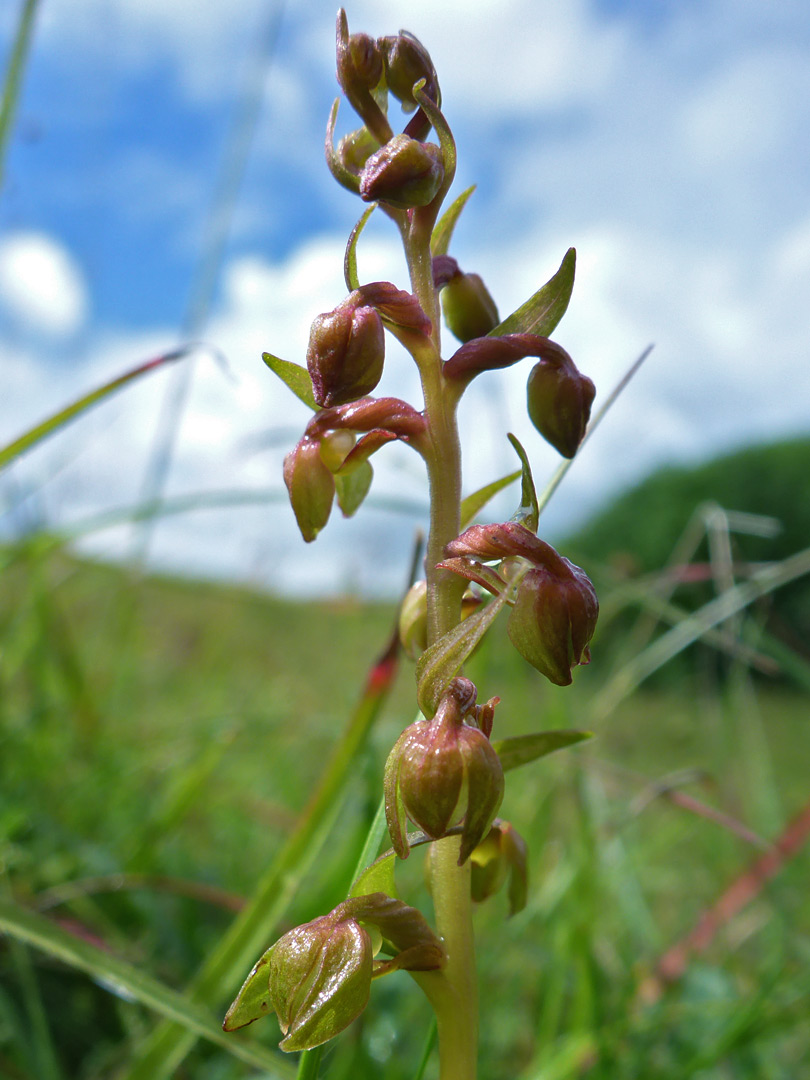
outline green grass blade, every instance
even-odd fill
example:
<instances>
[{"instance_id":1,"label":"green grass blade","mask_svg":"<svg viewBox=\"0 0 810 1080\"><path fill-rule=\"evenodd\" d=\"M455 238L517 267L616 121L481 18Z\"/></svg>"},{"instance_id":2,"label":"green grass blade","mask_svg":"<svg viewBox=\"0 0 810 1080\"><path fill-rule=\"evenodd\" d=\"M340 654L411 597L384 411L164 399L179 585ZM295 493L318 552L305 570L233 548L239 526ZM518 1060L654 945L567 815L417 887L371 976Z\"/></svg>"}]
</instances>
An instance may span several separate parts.
<instances>
[{"instance_id":1,"label":"green grass blade","mask_svg":"<svg viewBox=\"0 0 810 1080\"><path fill-rule=\"evenodd\" d=\"M647 677L701 637L705 632L723 622L759 598L810 572L810 547L780 562L766 566L755 573L747 580L728 590L673 627L641 652L622 668L604 688L597 699L593 712L596 719L603 719Z\"/></svg>"},{"instance_id":2,"label":"green grass blade","mask_svg":"<svg viewBox=\"0 0 810 1080\"><path fill-rule=\"evenodd\" d=\"M0 450L0 469L4 468L23 453L64 426L83 412L142 375L157 369L168 363L182 358L188 355L191 349L184 347L162 355L136 367L76 400L71 404L55 413L8 444Z\"/></svg>"},{"instance_id":3,"label":"green grass blade","mask_svg":"<svg viewBox=\"0 0 810 1080\"><path fill-rule=\"evenodd\" d=\"M21 83L29 52L38 0L24 0L3 88L2 101L0 101L0 189L3 182L5 156L13 125L14 118L19 100Z\"/></svg>"},{"instance_id":4,"label":"green grass blade","mask_svg":"<svg viewBox=\"0 0 810 1080\"><path fill-rule=\"evenodd\" d=\"M264 1070L270 1078L290 1078L295 1073L272 1052L255 1043L226 1035L221 1029L219 1022L200 1006L134 967L86 941L73 936L43 917L0 898L0 930L19 941L28 944L108 985L120 988L142 1004L171 1020L193 1036L207 1039L254 1067Z\"/></svg>"}]
</instances>

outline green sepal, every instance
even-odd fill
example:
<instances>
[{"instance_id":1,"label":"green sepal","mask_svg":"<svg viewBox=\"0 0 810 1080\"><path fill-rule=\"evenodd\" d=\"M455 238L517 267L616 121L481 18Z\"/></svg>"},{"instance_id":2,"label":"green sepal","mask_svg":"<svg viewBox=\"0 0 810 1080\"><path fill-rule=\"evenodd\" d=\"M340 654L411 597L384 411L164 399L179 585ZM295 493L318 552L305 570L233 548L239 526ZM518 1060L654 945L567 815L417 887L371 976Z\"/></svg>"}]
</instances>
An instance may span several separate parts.
<instances>
[{"instance_id":1,"label":"green sepal","mask_svg":"<svg viewBox=\"0 0 810 1080\"><path fill-rule=\"evenodd\" d=\"M507 475L482 487L469 495L462 500L460 509L461 517L461 529L465 529L492 498L520 476L522 471L518 470Z\"/></svg>"},{"instance_id":2,"label":"green sepal","mask_svg":"<svg viewBox=\"0 0 810 1080\"><path fill-rule=\"evenodd\" d=\"M431 123L438 138L442 153L444 168L444 177L434 201L439 205L449 190L455 176L457 157L455 141L448 123L441 110L435 102L425 93L425 86L426 80L422 79L414 85L413 92L416 100Z\"/></svg>"},{"instance_id":3,"label":"green sepal","mask_svg":"<svg viewBox=\"0 0 810 1080\"><path fill-rule=\"evenodd\" d=\"M333 104L327 126L325 145L325 153L327 165L334 178L344 187L356 194L359 194L359 178L349 171L340 160L334 149L334 134L340 99L336 98Z\"/></svg>"},{"instance_id":4,"label":"green sepal","mask_svg":"<svg viewBox=\"0 0 810 1080\"><path fill-rule=\"evenodd\" d=\"M505 594L492 598L488 603L444 635L423 653L416 665L417 691L418 704L423 714L428 718L432 717L449 682L454 678L498 615L505 602Z\"/></svg>"},{"instance_id":5,"label":"green sepal","mask_svg":"<svg viewBox=\"0 0 810 1080\"><path fill-rule=\"evenodd\" d=\"M552 730L498 740L493 740L492 745L501 760L502 767L505 772L538 759L558 750L571 746L593 737L593 733L581 730L564 729L560 730Z\"/></svg>"},{"instance_id":6,"label":"green sepal","mask_svg":"<svg viewBox=\"0 0 810 1080\"><path fill-rule=\"evenodd\" d=\"M319 408L315 400L310 375L306 369L292 362L284 360L266 352L261 355L264 362L304 404L315 412Z\"/></svg>"},{"instance_id":7,"label":"green sepal","mask_svg":"<svg viewBox=\"0 0 810 1080\"><path fill-rule=\"evenodd\" d=\"M346 472L339 472L334 475L336 494L338 504L344 517L348 518L353 516L359 508L369 491L373 478L373 469L369 461L362 461L357 467Z\"/></svg>"},{"instance_id":8,"label":"green sepal","mask_svg":"<svg viewBox=\"0 0 810 1080\"><path fill-rule=\"evenodd\" d=\"M466 203L475 190L477 185L473 185L460 194L446 210L434 228L431 238L430 247L432 256L446 255L447 253L455 226Z\"/></svg>"},{"instance_id":9,"label":"green sepal","mask_svg":"<svg viewBox=\"0 0 810 1080\"><path fill-rule=\"evenodd\" d=\"M562 318L568 306L573 288L575 273L576 253L574 248L569 248L556 274L532 296L490 332L489 336L502 336L515 333L530 333L546 337L550 335Z\"/></svg>"},{"instance_id":10,"label":"green sepal","mask_svg":"<svg viewBox=\"0 0 810 1080\"><path fill-rule=\"evenodd\" d=\"M357 254L356 250L359 237L373 212L377 207L378 203L372 203L364 212L352 230L347 245L344 258L344 277L347 289L351 292L360 288L360 283L357 268Z\"/></svg>"},{"instance_id":11,"label":"green sepal","mask_svg":"<svg viewBox=\"0 0 810 1080\"><path fill-rule=\"evenodd\" d=\"M248 975L237 996L226 1013L223 1025L224 1031L233 1031L243 1027L273 1012L273 1007L271 1003L269 985L270 957L275 945L273 945L262 955Z\"/></svg>"},{"instance_id":12,"label":"green sepal","mask_svg":"<svg viewBox=\"0 0 810 1080\"><path fill-rule=\"evenodd\" d=\"M539 517L539 511L536 491L527 454L519 441L512 433L508 433L508 438L519 457L522 464L522 478L521 505L510 520L520 523L533 533L537 532Z\"/></svg>"}]
</instances>

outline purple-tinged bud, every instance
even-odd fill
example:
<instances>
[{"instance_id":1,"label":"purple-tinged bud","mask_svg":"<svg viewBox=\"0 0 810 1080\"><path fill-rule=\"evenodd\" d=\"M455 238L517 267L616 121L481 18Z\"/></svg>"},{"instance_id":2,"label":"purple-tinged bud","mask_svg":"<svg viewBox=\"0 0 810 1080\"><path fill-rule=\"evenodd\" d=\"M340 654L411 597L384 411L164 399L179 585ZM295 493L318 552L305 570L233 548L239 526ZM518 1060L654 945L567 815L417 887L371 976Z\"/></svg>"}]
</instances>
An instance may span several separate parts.
<instances>
[{"instance_id":1,"label":"purple-tinged bud","mask_svg":"<svg viewBox=\"0 0 810 1080\"><path fill-rule=\"evenodd\" d=\"M351 297L331 312L320 314L312 324L307 355L307 367L311 378L315 400L324 409L352 402L367 395L378 384L383 372L385 349L384 330L380 314L372 307L356 305Z\"/></svg>"},{"instance_id":2,"label":"purple-tinged bud","mask_svg":"<svg viewBox=\"0 0 810 1080\"><path fill-rule=\"evenodd\" d=\"M499 324L499 317L496 305L480 276L476 274L460 273L450 278L441 293L441 303L446 324L457 339L464 343L476 338L484 337Z\"/></svg>"},{"instance_id":3,"label":"purple-tinged bud","mask_svg":"<svg viewBox=\"0 0 810 1080\"><path fill-rule=\"evenodd\" d=\"M410 111L416 107L417 103L413 95L413 86L424 78L426 96L440 106L441 102L438 80L435 69L428 52L418 39L407 31L401 31L398 35L379 38L377 44L384 60L386 82L389 90L402 104L405 111Z\"/></svg>"},{"instance_id":4,"label":"purple-tinged bud","mask_svg":"<svg viewBox=\"0 0 810 1080\"><path fill-rule=\"evenodd\" d=\"M384 69L383 55L376 41L367 34L360 32L349 35L346 46L338 49L337 62L337 75L339 84L347 96L364 91L370 91L376 88L382 77Z\"/></svg>"},{"instance_id":5,"label":"purple-tinged bud","mask_svg":"<svg viewBox=\"0 0 810 1080\"><path fill-rule=\"evenodd\" d=\"M527 850L525 841L508 822L496 820L486 837L473 851L470 858L472 899L477 902L482 902L499 891L509 875L509 896L510 916L525 908L528 885Z\"/></svg>"},{"instance_id":6,"label":"purple-tinged bud","mask_svg":"<svg viewBox=\"0 0 810 1080\"><path fill-rule=\"evenodd\" d=\"M269 999L285 1037L280 1044L281 1050L292 1051L310 1049L333 1038L360 1014L368 1003L373 969L373 949L370 936L355 920L338 918L332 913L289 931L271 949L268 958Z\"/></svg>"},{"instance_id":7,"label":"purple-tinged bud","mask_svg":"<svg viewBox=\"0 0 810 1080\"><path fill-rule=\"evenodd\" d=\"M382 317L399 326L429 334L432 328L430 320L425 313L416 295L399 289L389 281L377 281L362 285L350 295L360 303L374 307Z\"/></svg>"},{"instance_id":8,"label":"purple-tinged bud","mask_svg":"<svg viewBox=\"0 0 810 1080\"><path fill-rule=\"evenodd\" d=\"M378 142L382 144L392 137L393 133L383 110L375 97L380 87L384 71L384 66L381 52L376 43L367 35L361 33L350 35L345 10L339 9L336 28L337 72L338 81L348 100Z\"/></svg>"},{"instance_id":9,"label":"purple-tinged bud","mask_svg":"<svg viewBox=\"0 0 810 1080\"><path fill-rule=\"evenodd\" d=\"M565 572L536 567L527 571L520 582L507 629L511 641L524 658L556 685L569 685L572 681L572 667L590 662L589 644L595 629L599 608L596 593L590 580L580 568L560 556L560 562L567 566Z\"/></svg>"},{"instance_id":10,"label":"purple-tinged bud","mask_svg":"<svg viewBox=\"0 0 810 1080\"><path fill-rule=\"evenodd\" d=\"M438 192L444 179L444 167L441 149L436 144L420 142L404 134L396 136L368 158L360 177L360 196L366 202L382 201L395 208L404 209L429 205Z\"/></svg>"},{"instance_id":11,"label":"purple-tinged bud","mask_svg":"<svg viewBox=\"0 0 810 1080\"><path fill-rule=\"evenodd\" d=\"M560 349L564 359L559 364L550 362L545 358L535 365L529 375L527 386L527 403L529 416L538 432L564 457L573 458L585 434L595 393L594 383L587 377L580 373L567 353Z\"/></svg>"},{"instance_id":12,"label":"purple-tinged bud","mask_svg":"<svg viewBox=\"0 0 810 1080\"><path fill-rule=\"evenodd\" d=\"M299 528L305 541L311 543L326 524L330 515L335 492L335 483L331 472L322 459L320 452L320 440L305 436L285 458L283 469L284 479Z\"/></svg>"},{"instance_id":13,"label":"purple-tinged bud","mask_svg":"<svg viewBox=\"0 0 810 1080\"><path fill-rule=\"evenodd\" d=\"M418 721L405 730L390 754L385 770L386 815L393 845L398 855L404 859L409 852L406 829L406 815L431 839L440 839L459 821L463 819L459 864L463 863L486 832L501 802L504 786L502 766L486 735L478 727L465 723L464 717L474 711L475 687L466 678L456 678L451 681L432 720Z\"/></svg>"}]
</instances>

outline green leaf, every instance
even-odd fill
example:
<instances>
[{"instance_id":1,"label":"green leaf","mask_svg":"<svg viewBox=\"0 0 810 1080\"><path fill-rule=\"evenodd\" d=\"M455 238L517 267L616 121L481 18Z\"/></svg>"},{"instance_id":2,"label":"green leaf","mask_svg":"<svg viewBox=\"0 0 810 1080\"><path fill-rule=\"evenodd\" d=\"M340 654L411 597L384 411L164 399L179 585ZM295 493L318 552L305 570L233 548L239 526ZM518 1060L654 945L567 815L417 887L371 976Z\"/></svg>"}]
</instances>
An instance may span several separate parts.
<instances>
[{"instance_id":1,"label":"green leaf","mask_svg":"<svg viewBox=\"0 0 810 1080\"><path fill-rule=\"evenodd\" d=\"M531 333L540 336L549 336L562 318L568 306L574 284L576 253L574 248L569 248L556 274L529 299L491 331L489 336L501 336L513 333Z\"/></svg>"},{"instance_id":2,"label":"green leaf","mask_svg":"<svg viewBox=\"0 0 810 1080\"><path fill-rule=\"evenodd\" d=\"M41 915L0 899L0 930L87 974L111 989L118 989L196 1036L205 1038L273 1078L291 1078L295 1073L274 1054L255 1042L232 1038L223 1032L218 1021L207 1010L105 950L67 932Z\"/></svg>"},{"instance_id":3,"label":"green leaf","mask_svg":"<svg viewBox=\"0 0 810 1080\"><path fill-rule=\"evenodd\" d=\"M394 871L397 857L396 853L392 850L379 858L362 872L355 882L350 892L350 897L357 897L377 892L385 893L395 899L398 895L396 888Z\"/></svg>"},{"instance_id":4,"label":"green leaf","mask_svg":"<svg viewBox=\"0 0 810 1080\"><path fill-rule=\"evenodd\" d=\"M515 471L482 487L462 500L461 507L461 528L465 529L492 498L516 479L521 476L521 471Z\"/></svg>"},{"instance_id":5,"label":"green leaf","mask_svg":"<svg viewBox=\"0 0 810 1080\"><path fill-rule=\"evenodd\" d=\"M373 212L377 208L377 203L372 203L365 211L351 232L346 248L344 260L344 276L347 288L350 292L359 288L360 284L358 275L356 247L360 235Z\"/></svg>"},{"instance_id":6,"label":"green leaf","mask_svg":"<svg viewBox=\"0 0 810 1080\"><path fill-rule=\"evenodd\" d=\"M493 740L492 745L500 758L503 770L507 771L547 755L557 750L568 747L592 737L592 732L568 729L553 730L499 740Z\"/></svg>"},{"instance_id":7,"label":"green leaf","mask_svg":"<svg viewBox=\"0 0 810 1080\"><path fill-rule=\"evenodd\" d=\"M473 185L460 194L446 210L436 225L433 231L430 244L432 256L446 255L448 250L454 229L460 215L469 198L475 190L477 185Z\"/></svg>"},{"instance_id":8,"label":"green leaf","mask_svg":"<svg viewBox=\"0 0 810 1080\"><path fill-rule=\"evenodd\" d=\"M0 469L42 440L55 432L86 410L135 379L166 364L185 357L192 351L190 347L175 350L146 362L90 392L35 426L0 450Z\"/></svg>"},{"instance_id":9,"label":"green leaf","mask_svg":"<svg viewBox=\"0 0 810 1080\"><path fill-rule=\"evenodd\" d=\"M261 956L248 975L237 996L227 1011L223 1024L224 1030L230 1032L243 1027L273 1012L270 996L269 983L270 957L275 944Z\"/></svg>"},{"instance_id":10,"label":"green leaf","mask_svg":"<svg viewBox=\"0 0 810 1080\"><path fill-rule=\"evenodd\" d=\"M539 517L539 513L537 497L530 466L526 452L520 442L512 433L508 433L508 438L519 457L522 464L522 481L521 504L511 520L520 523L533 532L537 532Z\"/></svg>"},{"instance_id":11,"label":"green leaf","mask_svg":"<svg viewBox=\"0 0 810 1080\"><path fill-rule=\"evenodd\" d=\"M306 369L292 362L284 360L266 352L261 355L264 362L304 404L314 411L318 411L318 406L314 398L311 379Z\"/></svg>"},{"instance_id":12,"label":"green leaf","mask_svg":"<svg viewBox=\"0 0 810 1080\"><path fill-rule=\"evenodd\" d=\"M364 461L352 470L344 474L339 473L334 476L337 500L344 517L348 518L354 515L364 500L370 488L373 478L373 469L369 461Z\"/></svg>"},{"instance_id":13,"label":"green leaf","mask_svg":"<svg viewBox=\"0 0 810 1080\"><path fill-rule=\"evenodd\" d=\"M506 593L496 597L444 635L422 654L416 666L418 705L427 719L433 716L446 686L456 675L491 625L505 603Z\"/></svg>"}]
</instances>

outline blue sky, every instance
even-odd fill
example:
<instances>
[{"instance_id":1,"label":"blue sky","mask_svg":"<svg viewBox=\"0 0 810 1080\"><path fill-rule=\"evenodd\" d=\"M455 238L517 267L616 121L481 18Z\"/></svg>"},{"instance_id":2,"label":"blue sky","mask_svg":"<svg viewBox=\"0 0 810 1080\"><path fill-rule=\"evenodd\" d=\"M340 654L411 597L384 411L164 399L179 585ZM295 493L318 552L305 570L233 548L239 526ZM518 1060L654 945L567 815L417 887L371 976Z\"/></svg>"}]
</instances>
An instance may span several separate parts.
<instances>
[{"instance_id":1,"label":"blue sky","mask_svg":"<svg viewBox=\"0 0 810 1080\"><path fill-rule=\"evenodd\" d=\"M482 273L505 315L552 273L570 244L579 250L579 272L571 309L555 335L605 396L648 342L657 345L651 359L574 466L549 509L546 528L555 536L660 462L697 460L740 443L808 431L806 358L810 334L810 8L801 0L660 0L503 0L498 4L363 1L348 8L350 27L380 34L411 28L432 52L461 156L456 189L479 184L457 232L455 253L466 269ZM6 375L0 426L9 438L79 392L180 341L189 318L189 298L211 231L211 209L238 126L258 107L255 131L231 216L212 306L200 336L227 355L229 377L204 354L195 363L166 492L171 495L215 489L281 492L280 461L307 417L260 363L263 348L301 363L312 318L342 299L341 251L361 205L331 180L322 157L324 123L334 95L333 4L239 0L42 0L0 200L0 362ZM190 572L233 575L290 590L398 586L424 494L417 458L388 449L377 458L376 505L350 523L335 519L315 545L303 549L283 501L249 509L198 513L164 521L150 538L153 563ZM5 529L80 522L100 509L131 504L141 493L163 402L177 376L166 373L121 396L18 464L0 491ZM541 484L558 461L525 420L523 368L474 383L462 414L469 489L512 468L506 429L525 440ZM392 235L383 220L373 223L360 253L361 276L405 282ZM415 374L392 350L381 391L417 398ZM134 549L131 528L96 532L83 543L98 554L119 555ZM0 7L0 51L7 56L19 5ZM400 513L385 510L384 495L400 498Z\"/></svg>"}]
</instances>

